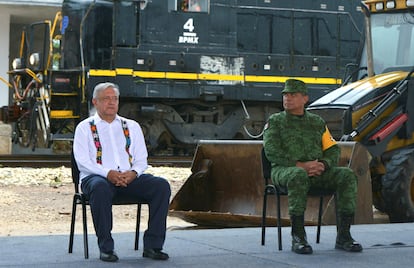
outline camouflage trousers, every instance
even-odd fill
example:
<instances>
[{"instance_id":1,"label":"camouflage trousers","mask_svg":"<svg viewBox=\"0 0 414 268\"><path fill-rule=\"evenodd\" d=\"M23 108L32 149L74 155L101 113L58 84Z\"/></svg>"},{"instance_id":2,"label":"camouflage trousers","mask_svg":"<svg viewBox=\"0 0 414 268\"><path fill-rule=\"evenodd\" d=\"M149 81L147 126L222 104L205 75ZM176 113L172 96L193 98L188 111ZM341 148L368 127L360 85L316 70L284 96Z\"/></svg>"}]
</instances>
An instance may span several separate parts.
<instances>
[{"instance_id":1,"label":"camouflage trousers","mask_svg":"<svg viewBox=\"0 0 414 268\"><path fill-rule=\"evenodd\" d=\"M309 177L304 169L296 167L272 167L272 180L274 184L288 189L288 193L289 215L294 216L299 216L304 214L306 208L307 198L307 194L310 189L323 189L336 191L337 196L337 200L336 204L338 213L348 214L354 214L356 204L357 182L357 177L350 168L344 167L333 167L325 171L321 176Z\"/></svg>"}]
</instances>

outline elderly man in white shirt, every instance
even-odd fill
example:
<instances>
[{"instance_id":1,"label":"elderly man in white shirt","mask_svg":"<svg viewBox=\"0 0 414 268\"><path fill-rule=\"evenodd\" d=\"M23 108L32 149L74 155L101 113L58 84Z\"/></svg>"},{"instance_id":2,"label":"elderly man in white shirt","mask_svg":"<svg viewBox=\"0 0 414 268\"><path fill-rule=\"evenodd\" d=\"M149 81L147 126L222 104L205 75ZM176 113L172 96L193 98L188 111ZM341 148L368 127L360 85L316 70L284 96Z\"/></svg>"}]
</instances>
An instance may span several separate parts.
<instances>
[{"instance_id":1,"label":"elderly man in white shirt","mask_svg":"<svg viewBox=\"0 0 414 268\"><path fill-rule=\"evenodd\" d=\"M143 257L159 260L165 260L170 257L162 251L166 232L166 221L171 191L168 181L163 178L144 173L148 166L147 159L148 155L142 130L137 122L117 115L120 95L118 86L112 83L99 83L94 89L92 101L96 110L96 114L80 122L76 128L73 147L74 155L80 171L80 187L82 192L88 196L91 208L93 221L100 251L100 257L101 261L114 262L119 259L114 249L114 241L111 234L112 226L112 200L115 195L121 195L126 198L148 203L150 212L148 228L144 234L144 248Z\"/></svg>"}]
</instances>

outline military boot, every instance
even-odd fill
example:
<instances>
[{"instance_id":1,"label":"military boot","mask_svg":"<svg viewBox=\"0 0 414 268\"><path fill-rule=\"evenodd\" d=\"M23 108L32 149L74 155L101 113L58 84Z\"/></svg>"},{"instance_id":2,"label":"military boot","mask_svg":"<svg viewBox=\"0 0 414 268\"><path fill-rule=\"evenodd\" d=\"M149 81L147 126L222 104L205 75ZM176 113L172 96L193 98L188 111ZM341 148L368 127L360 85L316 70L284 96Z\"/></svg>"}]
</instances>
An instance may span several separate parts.
<instances>
[{"instance_id":1,"label":"military boot","mask_svg":"<svg viewBox=\"0 0 414 268\"><path fill-rule=\"evenodd\" d=\"M292 229L291 233L292 237L292 251L299 254L312 254L313 252L312 247L308 244L304 227L304 215L300 215L302 216L291 216L291 223Z\"/></svg>"},{"instance_id":2,"label":"military boot","mask_svg":"<svg viewBox=\"0 0 414 268\"><path fill-rule=\"evenodd\" d=\"M362 245L355 241L352 237L350 233L350 227L353 221L354 215L350 215L340 214L338 218L337 226L338 230L335 248L351 252L360 252L363 250Z\"/></svg>"}]
</instances>

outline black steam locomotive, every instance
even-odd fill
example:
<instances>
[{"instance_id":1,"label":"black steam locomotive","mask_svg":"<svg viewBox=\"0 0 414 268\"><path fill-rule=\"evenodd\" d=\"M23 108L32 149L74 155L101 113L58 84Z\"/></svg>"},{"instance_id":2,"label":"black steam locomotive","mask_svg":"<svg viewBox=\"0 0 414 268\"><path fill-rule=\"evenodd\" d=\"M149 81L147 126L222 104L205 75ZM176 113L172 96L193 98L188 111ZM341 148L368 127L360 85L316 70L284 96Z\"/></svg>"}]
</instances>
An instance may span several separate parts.
<instances>
[{"instance_id":1,"label":"black steam locomotive","mask_svg":"<svg viewBox=\"0 0 414 268\"><path fill-rule=\"evenodd\" d=\"M25 32L21 45L21 53L13 62L10 80L14 88L13 102L8 109L8 121L15 122L14 140L21 145L32 148L51 148L60 142L70 142L77 122L91 114L91 92L96 83L106 81L114 82L120 86L120 114L137 120L143 128L150 154L184 154L191 151L197 141L203 139L257 139L261 137L263 126L269 115L281 109L281 90L286 79L296 77L308 83L311 101L338 87L347 73L347 66L358 64L364 39L362 29L363 19L358 0L306 0L118 0L112 1L64 0L62 8L54 20L31 24Z\"/></svg>"}]
</instances>

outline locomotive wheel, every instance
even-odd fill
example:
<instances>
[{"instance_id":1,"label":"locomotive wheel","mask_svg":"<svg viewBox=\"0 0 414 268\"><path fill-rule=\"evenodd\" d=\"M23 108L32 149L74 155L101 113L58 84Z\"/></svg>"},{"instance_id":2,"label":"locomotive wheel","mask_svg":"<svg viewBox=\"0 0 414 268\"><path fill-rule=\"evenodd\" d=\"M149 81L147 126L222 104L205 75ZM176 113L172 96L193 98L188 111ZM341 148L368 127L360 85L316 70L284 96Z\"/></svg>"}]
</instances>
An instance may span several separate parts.
<instances>
[{"instance_id":1,"label":"locomotive wheel","mask_svg":"<svg viewBox=\"0 0 414 268\"><path fill-rule=\"evenodd\" d=\"M413 179L414 175L414 149L407 149L396 152L386 166L387 173L382 177L382 195L385 202L385 209L389 217L390 222L394 223L401 222L414 222L414 183Z\"/></svg>"}]
</instances>

